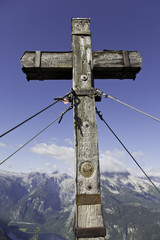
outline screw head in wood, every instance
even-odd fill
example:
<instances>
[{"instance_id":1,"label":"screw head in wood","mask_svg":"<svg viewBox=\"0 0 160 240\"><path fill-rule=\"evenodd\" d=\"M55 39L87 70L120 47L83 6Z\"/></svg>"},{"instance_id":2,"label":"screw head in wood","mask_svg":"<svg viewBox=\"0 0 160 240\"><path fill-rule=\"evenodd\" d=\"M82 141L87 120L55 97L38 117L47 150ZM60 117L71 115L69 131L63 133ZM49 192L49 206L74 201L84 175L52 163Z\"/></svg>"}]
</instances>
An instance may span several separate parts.
<instances>
[{"instance_id":1,"label":"screw head in wood","mask_svg":"<svg viewBox=\"0 0 160 240\"><path fill-rule=\"evenodd\" d=\"M87 121L86 120L83 124L84 129L85 128L88 128L89 126L89 122Z\"/></svg>"},{"instance_id":2,"label":"screw head in wood","mask_svg":"<svg viewBox=\"0 0 160 240\"><path fill-rule=\"evenodd\" d=\"M92 187L91 183L87 183L86 185L86 189L89 191L93 190L92 189Z\"/></svg>"},{"instance_id":3,"label":"screw head in wood","mask_svg":"<svg viewBox=\"0 0 160 240\"><path fill-rule=\"evenodd\" d=\"M81 75L81 80L86 81L88 80L88 77L85 75Z\"/></svg>"}]
</instances>

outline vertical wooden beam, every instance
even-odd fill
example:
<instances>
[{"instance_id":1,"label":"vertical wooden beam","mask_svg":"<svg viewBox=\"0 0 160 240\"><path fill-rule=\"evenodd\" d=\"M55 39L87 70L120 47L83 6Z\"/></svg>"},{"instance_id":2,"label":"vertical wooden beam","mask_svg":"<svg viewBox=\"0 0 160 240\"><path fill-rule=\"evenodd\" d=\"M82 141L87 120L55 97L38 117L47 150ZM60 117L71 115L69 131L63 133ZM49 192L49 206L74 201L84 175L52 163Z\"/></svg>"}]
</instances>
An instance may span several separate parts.
<instances>
[{"instance_id":1,"label":"vertical wooden beam","mask_svg":"<svg viewBox=\"0 0 160 240\"><path fill-rule=\"evenodd\" d=\"M97 139L97 131L95 107L94 86L94 81L92 75L92 57L91 44L90 23L90 19L76 19L72 19L72 40L73 62L73 89L75 92L75 96L73 101L74 111L74 124L75 146L76 192L76 200L75 223L75 233L76 239L83 240L89 239L90 240L103 240L105 235L105 231L102 214L100 191L99 157Z\"/></svg>"}]
</instances>

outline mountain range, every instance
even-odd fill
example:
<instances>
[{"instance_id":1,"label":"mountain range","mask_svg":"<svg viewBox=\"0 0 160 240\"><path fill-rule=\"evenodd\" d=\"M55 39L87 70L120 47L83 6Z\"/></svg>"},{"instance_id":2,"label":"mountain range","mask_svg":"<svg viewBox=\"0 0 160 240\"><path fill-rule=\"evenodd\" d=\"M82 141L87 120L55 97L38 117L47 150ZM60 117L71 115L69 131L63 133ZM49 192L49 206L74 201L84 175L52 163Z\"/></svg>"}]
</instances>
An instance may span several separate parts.
<instances>
[{"instance_id":1,"label":"mountain range","mask_svg":"<svg viewBox=\"0 0 160 240\"><path fill-rule=\"evenodd\" d=\"M52 172L54 173L41 173L37 172L27 173L16 173L0 171L0 240L28 240L33 236L38 226L40 230L38 240L71 240L75 238L72 230L74 222L74 201L75 197L74 188L74 179L66 173ZM160 195L148 181L144 178L136 177L127 172L107 172L101 174L101 191L103 211L104 221L107 234L105 239L112 240L160 240ZM160 177L151 177L156 186L160 188Z\"/></svg>"}]
</instances>

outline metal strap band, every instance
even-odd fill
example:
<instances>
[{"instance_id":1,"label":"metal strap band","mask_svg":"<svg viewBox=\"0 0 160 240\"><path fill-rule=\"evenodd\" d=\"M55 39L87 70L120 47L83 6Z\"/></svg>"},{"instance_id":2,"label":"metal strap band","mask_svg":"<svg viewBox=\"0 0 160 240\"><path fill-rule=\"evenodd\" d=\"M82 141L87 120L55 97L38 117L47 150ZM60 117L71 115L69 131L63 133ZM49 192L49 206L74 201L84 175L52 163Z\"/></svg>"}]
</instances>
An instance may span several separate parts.
<instances>
[{"instance_id":1,"label":"metal strap band","mask_svg":"<svg viewBox=\"0 0 160 240\"><path fill-rule=\"evenodd\" d=\"M74 35L78 35L82 36L80 35L87 36L91 36L91 35L90 31L86 32L81 32L83 31L79 32L81 31L73 33L71 34Z\"/></svg>"},{"instance_id":2,"label":"metal strap band","mask_svg":"<svg viewBox=\"0 0 160 240\"><path fill-rule=\"evenodd\" d=\"M131 66L129 56L129 52L127 51L122 51L124 63L124 71L123 69L122 74L120 78L121 79L125 79L126 77L126 75L128 71Z\"/></svg>"},{"instance_id":3,"label":"metal strap band","mask_svg":"<svg viewBox=\"0 0 160 240\"><path fill-rule=\"evenodd\" d=\"M76 197L76 203L78 206L83 205L92 205L101 204L101 199L100 194L78 194Z\"/></svg>"},{"instance_id":4,"label":"metal strap band","mask_svg":"<svg viewBox=\"0 0 160 240\"><path fill-rule=\"evenodd\" d=\"M130 66L129 52L127 51L121 51L123 52L124 66L125 67L130 67L131 65Z\"/></svg>"},{"instance_id":5,"label":"metal strap band","mask_svg":"<svg viewBox=\"0 0 160 240\"><path fill-rule=\"evenodd\" d=\"M41 51L36 51L35 54L35 66L36 68L40 68L41 66Z\"/></svg>"},{"instance_id":6,"label":"metal strap band","mask_svg":"<svg viewBox=\"0 0 160 240\"><path fill-rule=\"evenodd\" d=\"M75 91L75 95L80 96L86 96L91 95L95 95L95 90L93 89L83 89L85 90L81 89L83 90L77 90Z\"/></svg>"},{"instance_id":7,"label":"metal strap band","mask_svg":"<svg viewBox=\"0 0 160 240\"><path fill-rule=\"evenodd\" d=\"M93 89L89 90L85 89L86 90L78 90L74 91L76 97L77 96L90 96L90 97L95 95L95 100L96 102L100 102L101 100L101 96L99 95L100 96L96 95L96 94L95 90L91 90Z\"/></svg>"},{"instance_id":8,"label":"metal strap band","mask_svg":"<svg viewBox=\"0 0 160 240\"><path fill-rule=\"evenodd\" d=\"M74 229L75 235L78 238L90 238L101 237L105 237L106 235L106 231L105 227L93 227L91 228L76 228Z\"/></svg>"}]
</instances>

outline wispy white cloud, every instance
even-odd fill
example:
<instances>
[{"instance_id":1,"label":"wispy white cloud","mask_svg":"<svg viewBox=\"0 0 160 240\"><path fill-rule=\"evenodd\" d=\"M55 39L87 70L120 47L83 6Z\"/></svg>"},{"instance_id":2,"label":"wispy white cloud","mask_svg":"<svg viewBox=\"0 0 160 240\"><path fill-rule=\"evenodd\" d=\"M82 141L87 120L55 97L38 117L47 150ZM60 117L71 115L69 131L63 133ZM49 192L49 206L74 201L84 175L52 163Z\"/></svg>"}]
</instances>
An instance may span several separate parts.
<instances>
[{"instance_id":1,"label":"wispy white cloud","mask_svg":"<svg viewBox=\"0 0 160 240\"><path fill-rule=\"evenodd\" d=\"M51 170L59 169L61 171L66 172L64 171L70 172L73 176L74 170L74 147L60 146L55 143L47 143L49 144L43 143L36 143L31 149L30 147L30 151L35 153L39 155L42 155L46 157L51 158L58 161L54 164L48 160L47 159L43 165L43 166ZM104 152L101 152L99 156L100 162L100 168L101 172L124 172L128 171L134 174L135 176L136 172L139 176L140 172L136 166L131 169L125 164L126 160L126 155L125 151L121 151L117 149L115 149L112 151L108 150ZM131 154L137 159L147 159L147 157L142 151L138 151ZM149 170L148 168L148 174L154 176L158 174L155 170L150 168Z\"/></svg>"},{"instance_id":2,"label":"wispy white cloud","mask_svg":"<svg viewBox=\"0 0 160 240\"><path fill-rule=\"evenodd\" d=\"M46 162L45 161L44 166L49 168L52 167L52 164L48 162Z\"/></svg>"},{"instance_id":3,"label":"wispy white cloud","mask_svg":"<svg viewBox=\"0 0 160 240\"><path fill-rule=\"evenodd\" d=\"M73 168L65 168L61 170L63 171L62 172L69 174L70 176L74 176L75 174L75 172Z\"/></svg>"},{"instance_id":4,"label":"wispy white cloud","mask_svg":"<svg viewBox=\"0 0 160 240\"><path fill-rule=\"evenodd\" d=\"M103 153L100 154L100 168L101 172L126 172L127 170L127 168L125 164L121 161L118 159L122 159L121 160L125 158L125 153L124 151L120 151L116 149L112 152L108 150Z\"/></svg>"},{"instance_id":5,"label":"wispy white cloud","mask_svg":"<svg viewBox=\"0 0 160 240\"><path fill-rule=\"evenodd\" d=\"M65 141L67 144L72 145L73 145L73 141L71 139L67 138L66 137Z\"/></svg>"},{"instance_id":6,"label":"wispy white cloud","mask_svg":"<svg viewBox=\"0 0 160 240\"><path fill-rule=\"evenodd\" d=\"M9 168L12 168L12 164L8 162L3 163Z\"/></svg>"},{"instance_id":7,"label":"wispy white cloud","mask_svg":"<svg viewBox=\"0 0 160 240\"><path fill-rule=\"evenodd\" d=\"M49 168L51 171L58 170L58 166L55 164L50 163L52 162L45 162L44 165L44 167Z\"/></svg>"},{"instance_id":8,"label":"wispy white cloud","mask_svg":"<svg viewBox=\"0 0 160 240\"><path fill-rule=\"evenodd\" d=\"M152 167L145 167L147 168L143 168L143 169L148 176L151 177L159 177L160 175L160 169L156 169ZM138 166L136 167L135 165L135 167L131 169L132 168L128 168L128 171L132 174L139 177L146 178L146 177L142 171L138 168Z\"/></svg>"},{"instance_id":9,"label":"wispy white cloud","mask_svg":"<svg viewBox=\"0 0 160 240\"><path fill-rule=\"evenodd\" d=\"M145 169L145 170L148 176L150 176L159 177L160 175L160 169L156 169L152 167L148 168ZM144 177L144 174L143 175Z\"/></svg>"},{"instance_id":10,"label":"wispy white cloud","mask_svg":"<svg viewBox=\"0 0 160 240\"><path fill-rule=\"evenodd\" d=\"M138 160L145 160L145 161L149 159L150 158L146 155L145 154L145 153L141 151L136 151L138 152L133 152L132 154L135 159Z\"/></svg>"},{"instance_id":11,"label":"wispy white cloud","mask_svg":"<svg viewBox=\"0 0 160 240\"><path fill-rule=\"evenodd\" d=\"M30 148L30 151L35 153L41 155L55 159L64 164L64 169L65 168L70 169L69 171L73 174L74 166L74 149L73 147L59 146L58 145L54 143L50 144L43 143L39 143L34 146L35 147ZM114 151L110 151L108 150L103 153L100 154L100 168L102 172L108 171L111 172L122 172L127 171L127 168L123 162L122 162L125 157L125 153L126 152L115 149ZM48 161L43 165L48 168L53 168L52 164ZM65 166L67 166L69 167L65 167ZM62 170L65 171L65 169Z\"/></svg>"},{"instance_id":12,"label":"wispy white cloud","mask_svg":"<svg viewBox=\"0 0 160 240\"><path fill-rule=\"evenodd\" d=\"M29 171L34 172L42 172L44 171L40 168L35 168L33 167L29 169Z\"/></svg>"},{"instance_id":13,"label":"wispy white cloud","mask_svg":"<svg viewBox=\"0 0 160 240\"><path fill-rule=\"evenodd\" d=\"M8 146L4 143L0 142L0 147L6 148Z\"/></svg>"},{"instance_id":14,"label":"wispy white cloud","mask_svg":"<svg viewBox=\"0 0 160 240\"><path fill-rule=\"evenodd\" d=\"M34 147L30 148L30 151L40 155L44 155L44 156L52 158L60 161L66 165L73 168L74 164L74 150L72 147L60 146L56 145L58 144L52 143L53 144L39 143L41 144L36 144Z\"/></svg>"}]
</instances>

